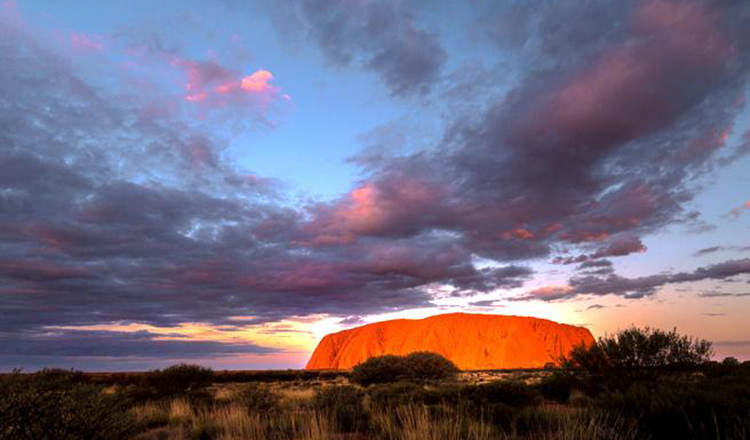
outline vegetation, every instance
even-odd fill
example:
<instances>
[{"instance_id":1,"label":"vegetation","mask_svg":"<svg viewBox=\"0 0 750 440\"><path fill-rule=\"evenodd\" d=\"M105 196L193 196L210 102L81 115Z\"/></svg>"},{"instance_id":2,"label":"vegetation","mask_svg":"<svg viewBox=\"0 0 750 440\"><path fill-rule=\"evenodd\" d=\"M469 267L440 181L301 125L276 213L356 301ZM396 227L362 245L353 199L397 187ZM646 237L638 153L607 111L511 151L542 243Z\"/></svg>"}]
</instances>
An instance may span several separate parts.
<instances>
[{"instance_id":1,"label":"vegetation","mask_svg":"<svg viewBox=\"0 0 750 440\"><path fill-rule=\"evenodd\" d=\"M328 387L317 390L313 396L312 403L313 408L319 412L328 416L333 420L333 424L342 432L356 432L364 430L367 426L368 422L368 415L363 404L364 400L364 392L360 389L356 387L348 385Z\"/></svg>"},{"instance_id":2,"label":"vegetation","mask_svg":"<svg viewBox=\"0 0 750 440\"><path fill-rule=\"evenodd\" d=\"M198 365L178 364L167 368L163 370L156 370L147 374L144 379L144 386L155 393L158 397L167 397L201 390L209 385L213 382L213 370Z\"/></svg>"},{"instance_id":3,"label":"vegetation","mask_svg":"<svg viewBox=\"0 0 750 440\"><path fill-rule=\"evenodd\" d=\"M30 375L22 375L17 371L0 379L0 440L115 440L127 438L131 432L132 419L127 410L128 402L119 396L107 394L98 386L84 383L80 373L60 370L44 370Z\"/></svg>"},{"instance_id":4,"label":"vegetation","mask_svg":"<svg viewBox=\"0 0 750 440\"><path fill-rule=\"evenodd\" d=\"M424 352L416 352L405 356L388 355L369 358L364 362L354 367L350 379L354 383L364 386L375 384L403 382L430 382L443 381L455 378L459 370L450 360L436 353Z\"/></svg>"},{"instance_id":5,"label":"vegetation","mask_svg":"<svg viewBox=\"0 0 750 440\"><path fill-rule=\"evenodd\" d=\"M424 353L407 357L389 356L362 364L351 374L353 385L343 375L279 381L229 382L200 366L182 365L139 375L122 375L122 382L103 387L98 376L54 370L31 374L13 373L0 378L0 440L50 439L213 440L293 439L412 440L462 439L485 440L609 439L618 440L662 439L750 439L750 363L729 359L722 362L709 362L710 345L672 332L634 328L599 340L594 346L577 348L560 367L500 379L487 373L482 379L475 374L456 377L455 370L438 356Z\"/></svg>"}]
</instances>

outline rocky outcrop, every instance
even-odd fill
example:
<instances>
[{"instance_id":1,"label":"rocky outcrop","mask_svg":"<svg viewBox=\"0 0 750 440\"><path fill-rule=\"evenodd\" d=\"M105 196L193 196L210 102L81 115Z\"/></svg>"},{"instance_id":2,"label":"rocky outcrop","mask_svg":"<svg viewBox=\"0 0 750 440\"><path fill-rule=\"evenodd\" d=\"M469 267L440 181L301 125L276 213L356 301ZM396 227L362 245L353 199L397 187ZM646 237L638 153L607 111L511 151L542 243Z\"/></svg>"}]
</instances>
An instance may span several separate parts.
<instances>
[{"instance_id":1,"label":"rocky outcrop","mask_svg":"<svg viewBox=\"0 0 750 440\"><path fill-rule=\"evenodd\" d=\"M319 343L307 365L306 369L349 369L370 357L388 354L403 355L417 351L428 351L438 353L453 361L462 370L483 369L538 368L569 353L575 345L594 343L594 338L588 329L532 317L455 313L434 316L418 320L401 319L379 322L327 335Z\"/></svg>"}]
</instances>

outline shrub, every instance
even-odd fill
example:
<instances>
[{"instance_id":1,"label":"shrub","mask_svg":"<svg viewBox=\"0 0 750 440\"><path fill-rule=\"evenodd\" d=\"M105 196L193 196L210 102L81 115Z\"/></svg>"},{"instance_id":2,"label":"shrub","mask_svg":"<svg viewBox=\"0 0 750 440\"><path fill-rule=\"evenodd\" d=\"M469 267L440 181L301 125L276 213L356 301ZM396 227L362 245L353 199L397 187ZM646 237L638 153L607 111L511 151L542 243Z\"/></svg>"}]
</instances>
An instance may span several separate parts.
<instances>
[{"instance_id":1,"label":"shrub","mask_svg":"<svg viewBox=\"0 0 750 440\"><path fill-rule=\"evenodd\" d=\"M128 438L133 424L127 409L127 403L121 396L104 394L101 387L80 382L80 373L55 370L45 370L31 375L22 375L17 372L0 379L0 440L114 440Z\"/></svg>"},{"instance_id":2,"label":"shrub","mask_svg":"<svg viewBox=\"0 0 750 440\"><path fill-rule=\"evenodd\" d=\"M408 355L405 360L408 378L415 381L437 381L455 378L459 370L453 362L446 358L438 354L429 352L415 352Z\"/></svg>"},{"instance_id":3,"label":"shrub","mask_svg":"<svg viewBox=\"0 0 750 440\"><path fill-rule=\"evenodd\" d=\"M391 355L384 355L370 358L363 362L353 368L350 380L355 383L365 386L372 384L387 383L391 383L405 380L407 376L407 368L405 358L401 356Z\"/></svg>"},{"instance_id":4,"label":"shrub","mask_svg":"<svg viewBox=\"0 0 750 440\"><path fill-rule=\"evenodd\" d=\"M365 429L369 424L368 414L365 410L363 402L364 392L355 386L347 385L338 385L316 389L312 401L312 407L332 417L338 425L339 429L345 432L356 432Z\"/></svg>"},{"instance_id":5,"label":"shrub","mask_svg":"<svg viewBox=\"0 0 750 440\"><path fill-rule=\"evenodd\" d=\"M201 390L212 383L213 377L213 371L209 368L198 365L184 364L177 364L169 367L163 370L157 370L147 373L144 377L144 385L153 396L159 398L173 396Z\"/></svg>"},{"instance_id":6,"label":"shrub","mask_svg":"<svg viewBox=\"0 0 750 440\"><path fill-rule=\"evenodd\" d=\"M678 334L675 330L667 332L657 329L633 327L619 332L614 335L601 338L595 343L589 346L579 346L573 349L568 358L561 358L561 363L569 372L577 370L584 375L578 374L581 388L591 394L595 394L605 388L623 390L635 382L644 380L652 381L667 374L694 371L707 364L713 352L710 342Z\"/></svg>"},{"instance_id":7,"label":"shrub","mask_svg":"<svg viewBox=\"0 0 750 440\"><path fill-rule=\"evenodd\" d=\"M267 386L255 383L250 383L237 393L236 400L240 405L252 412L261 412L263 413L270 412L277 409L280 399L281 398Z\"/></svg>"},{"instance_id":8,"label":"shrub","mask_svg":"<svg viewBox=\"0 0 750 440\"><path fill-rule=\"evenodd\" d=\"M450 360L438 354L429 352L415 352L405 356L388 355L370 358L354 367L350 380L355 383L365 386L373 384L392 383L403 381L423 382L432 381L439 381L454 378L459 370Z\"/></svg>"}]
</instances>

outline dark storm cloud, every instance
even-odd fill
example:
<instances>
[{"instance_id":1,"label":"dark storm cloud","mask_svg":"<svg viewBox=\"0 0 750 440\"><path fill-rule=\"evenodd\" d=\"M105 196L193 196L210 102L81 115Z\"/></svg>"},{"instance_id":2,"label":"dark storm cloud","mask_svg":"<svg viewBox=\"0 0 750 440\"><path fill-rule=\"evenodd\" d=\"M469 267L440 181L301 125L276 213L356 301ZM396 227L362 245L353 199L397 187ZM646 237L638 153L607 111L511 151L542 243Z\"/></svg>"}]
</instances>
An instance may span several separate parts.
<instances>
[{"instance_id":1,"label":"dark storm cloud","mask_svg":"<svg viewBox=\"0 0 750 440\"><path fill-rule=\"evenodd\" d=\"M300 2L279 4L275 1L268 6L281 36L301 31L315 41L330 62L340 65L356 64L377 73L395 96L426 93L439 78L442 68L446 61L446 53L436 35L420 27L410 8L400 1L374 0L352 2L347 0L312 0Z\"/></svg>"}]
</instances>

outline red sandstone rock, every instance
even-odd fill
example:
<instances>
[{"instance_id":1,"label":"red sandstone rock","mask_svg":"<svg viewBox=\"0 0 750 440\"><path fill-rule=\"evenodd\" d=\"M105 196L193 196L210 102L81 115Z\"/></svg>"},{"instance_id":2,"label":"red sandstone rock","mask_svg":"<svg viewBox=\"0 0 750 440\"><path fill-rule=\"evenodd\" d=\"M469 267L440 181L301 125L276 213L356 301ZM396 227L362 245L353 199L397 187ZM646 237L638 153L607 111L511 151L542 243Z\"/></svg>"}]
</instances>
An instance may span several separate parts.
<instances>
[{"instance_id":1,"label":"red sandstone rock","mask_svg":"<svg viewBox=\"0 0 750 440\"><path fill-rule=\"evenodd\" d=\"M584 343L588 345L595 341L588 329L532 317L455 313L434 316L418 320L400 319L374 323L328 335L321 340L307 364L306 369L349 369L370 357L388 354L403 355L417 351L428 351L438 353L453 361L459 368L464 370L481 369L537 368L568 354L573 347Z\"/></svg>"}]
</instances>

